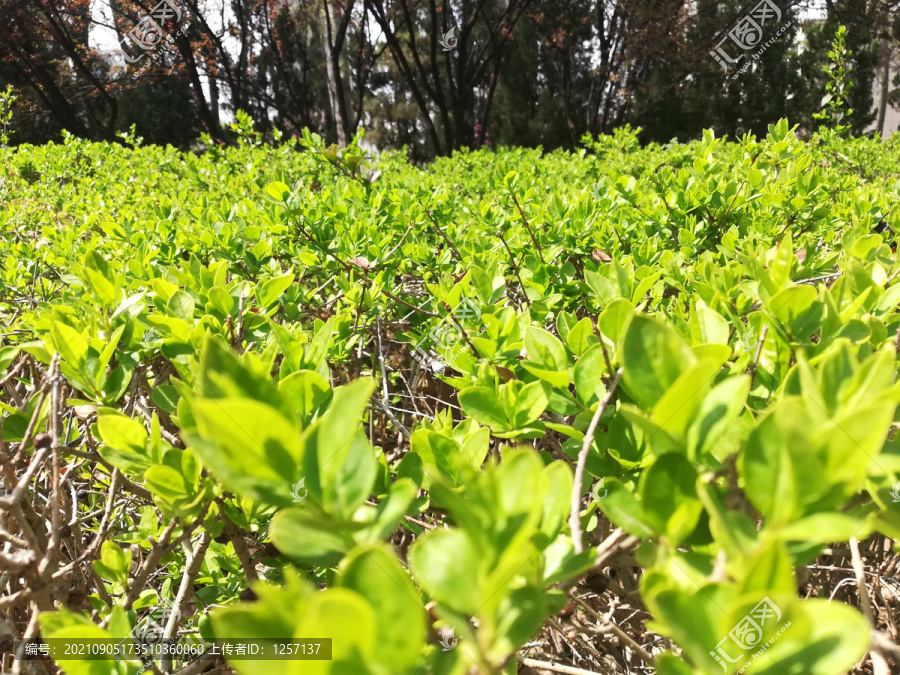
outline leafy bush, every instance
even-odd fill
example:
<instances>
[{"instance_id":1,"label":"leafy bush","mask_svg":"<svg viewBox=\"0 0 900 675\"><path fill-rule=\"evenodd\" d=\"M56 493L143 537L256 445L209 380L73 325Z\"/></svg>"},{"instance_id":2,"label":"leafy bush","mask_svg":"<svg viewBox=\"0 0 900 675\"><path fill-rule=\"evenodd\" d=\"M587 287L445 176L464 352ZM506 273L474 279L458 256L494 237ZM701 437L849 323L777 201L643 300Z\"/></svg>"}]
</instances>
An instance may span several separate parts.
<instances>
[{"instance_id":1,"label":"leafy bush","mask_svg":"<svg viewBox=\"0 0 900 675\"><path fill-rule=\"evenodd\" d=\"M313 135L268 147L242 121L238 146L185 155L170 148L92 144L68 136L62 145L8 149L2 207L2 465L5 494L0 504L3 633L15 637L127 641L153 622L165 638L206 648L217 638L331 640L331 660L226 661L237 673L514 673L521 666L558 672L845 673L866 656L886 669L897 594L880 578L897 567L890 542L900 537L897 354L900 339L900 271L895 250L900 169L889 148L866 139L802 143L783 120L765 138L726 142L709 132L692 144L639 147L635 129L592 140L577 155L516 149L462 153L420 169L391 154L369 161L359 147L327 148ZM147 664L123 655L56 661L70 673L137 673ZM154 666L165 672L201 672L223 661L160 657ZM12 158L44 179L33 182L13 169Z\"/></svg>"}]
</instances>

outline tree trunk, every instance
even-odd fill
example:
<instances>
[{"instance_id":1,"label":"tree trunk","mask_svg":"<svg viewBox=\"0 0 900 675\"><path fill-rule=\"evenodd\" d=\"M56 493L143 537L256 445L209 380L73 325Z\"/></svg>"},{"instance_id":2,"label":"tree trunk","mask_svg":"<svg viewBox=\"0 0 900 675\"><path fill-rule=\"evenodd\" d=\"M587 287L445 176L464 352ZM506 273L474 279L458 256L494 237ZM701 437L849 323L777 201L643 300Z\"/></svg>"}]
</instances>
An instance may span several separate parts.
<instances>
[{"instance_id":1,"label":"tree trunk","mask_svg":"<svg viewBox=\"0 0 900 675\"><path fill-rule=\"evenodd\" d=\"M349 139L347 129L349 124L340 68L340 59L342 35L336 41L332 25L331 9L328 0L323 0L326 28L322 33L323 50L325 58L327 86L330 106L335 125L337 141L341 147L346 147Z\"/></svg>"},{"instance_id":2,"label":"tree trunk","mask_svg":"<svg viewBox=\"0 0 900 675\"><path fill-rule=\"evenodd\" d=\"M879 136L884 136L884 129L890 82L891 60L892 51L890 47L889 42L885 39L881 39L882 44L881 57L883 70L878 106L878 114L876 124L876 129Z\"/></svg>"}]
</instances>

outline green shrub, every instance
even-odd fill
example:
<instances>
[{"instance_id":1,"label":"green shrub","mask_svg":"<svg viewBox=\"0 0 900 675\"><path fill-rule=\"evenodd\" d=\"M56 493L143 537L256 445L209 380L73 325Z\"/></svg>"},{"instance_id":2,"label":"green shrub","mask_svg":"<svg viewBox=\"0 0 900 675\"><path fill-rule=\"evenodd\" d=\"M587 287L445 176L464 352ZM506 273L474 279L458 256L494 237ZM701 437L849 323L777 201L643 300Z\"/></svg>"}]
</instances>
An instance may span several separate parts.
<instances>
[{"instance_id":1,"label":"green shrub","mask_svg":"<svg viewBox=\"0 0 900 675\"><path fill-rule=\"evenodd\" d=\"M19 148L26 185L0 206L3 342L0 354L6 489L22 478L14 510L0 504L11 552L0 560L11 574L4 609L23 627L37 606L42 638L129 640L152 624L185 646L229 638L330 639L331 660L228 661L238 673L515 673L518 665L563 660L575 668L668 673L845 673L865 655L884 617L855 609L856 594L838 595L849 562L900 537L897 358L900 288L894 233L900 225L897 161L871 139L802 143L783 119L763 138L726 142L710 132L691 144L638 147L634 130L587 141L591 154L509 149L460 153L417 169L395 154L367 160L357 143L341 151L310 135L270 148L239 122L240 145L195 155L159 147L92 144L68 136L62 145ZM61 660L68 673L139 673L140 659ZM192 659L162 657L156 665L167 672ZM559 630L573 651L548 646ZM45 586L55 573L72 584ZM28 605L42 587L47 603Z\"/></svg>"}]
</instances>

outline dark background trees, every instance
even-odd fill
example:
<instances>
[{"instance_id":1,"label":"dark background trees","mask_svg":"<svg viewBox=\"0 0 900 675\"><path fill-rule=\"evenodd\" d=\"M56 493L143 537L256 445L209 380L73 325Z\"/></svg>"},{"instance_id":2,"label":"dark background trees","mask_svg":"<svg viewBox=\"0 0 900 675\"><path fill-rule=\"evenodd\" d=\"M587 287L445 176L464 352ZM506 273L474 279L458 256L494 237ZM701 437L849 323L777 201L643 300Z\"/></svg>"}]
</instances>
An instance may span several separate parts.
<instances>
[{"instance_id":1,"label":"dark background trees","mask_svg":"<svg viewBox=\"0 0 900 675\"><path fill-rule=\"evenodd\" d=\"M853 53L852 133L862 133L883 121L900 88L895 61L900 49L900 0L830 0L814 5L793 0L776 0L782 21L764 25L761 46L783 25L790 25L745 71L733 77L748 59L725 71L710 53L760 1L725 0L169 0L183 12L163 26L170 41L155 49L156 59L129 64L109 36L116 35L130 60L143 53L127 41L127 34L158 6L159 0L107 0L101 13L87 0L0 0L0 89L10 83L20 95L12 125L15 143L57 140L62 128L80 136L113 141L133 124L145 141L188 147L203 133L228 141L228 122L239 108L249 114L260 131L299 134L305 127L343 145L363 126L367 141L379 148L407 147L417 160L488 144L575 148L583 134L606 132L626 122L643 128L643 140L689 139L711 126L718 134L764 133L768 124L785 116L805 129L813 129L827 81L822 71L836 26L847 26L847 45ZM726 39L722 46L728 54L741 51Z\"/></svg>"}]
</instances>

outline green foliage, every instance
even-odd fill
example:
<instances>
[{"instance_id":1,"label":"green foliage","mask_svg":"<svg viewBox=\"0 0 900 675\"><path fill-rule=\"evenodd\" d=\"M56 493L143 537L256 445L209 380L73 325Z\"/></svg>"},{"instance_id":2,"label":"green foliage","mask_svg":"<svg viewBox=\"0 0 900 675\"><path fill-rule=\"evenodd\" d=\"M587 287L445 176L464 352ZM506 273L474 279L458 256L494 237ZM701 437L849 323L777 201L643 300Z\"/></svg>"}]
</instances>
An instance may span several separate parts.
<instances>
[{"instance_id":1,"label":"green foliage","mask_svg":"<svg viewBox=\"0 0 900 675\"><path fill-rule=\"evenodd\" d=\"M812 116L821 121L821 125L832 129L837 136L845 136L851 127L840 122L845 118L852 114L853 110L849 108L847 95L854 85L851 78L852 66L852 55L845 45L846 26L840 25L836 32L828 56L830 62L822 69L828 78L826 86L826 96L821 100L822 111Z\"/></svg>"},{"instance_id":2,"label":"green foliage","mask_svg":"<svg viewBox=\"0 0 900 675\"><path fill-rule=\"evenodd\" d=\"M185 643L227 638L332 638L332 661L230 662L238 673L507 673L551 616L565 621L570 593L590 603L581 583L599 576L608 584L597 596L622 592L679 651L648 647L660 673L735 673L771 640L752 672L844 673L866 653L870 629L857 609L800 593L798 573L827 548L870 536L900 537L900 511L890 496L900 477L895 431L898 404L896 336L900 330L900 270L890 233L900 227L898 164L865 139L835 139L846 162L800 141L784 119L765 136L728 142L710 132L691 144L639 147L636 128L585 141L592 153L466 152L420 169L393 155L367 161L357 142L340 152L313 135L274 149L259 143L248 117L238 114L239 147L196 155L155 147L89 144L68 136L65 145L19 150L49 181L15 181L21 196L0 206L4 336L0 369L15 396L3 401L3 441L15 452L34 458L37 432L58 433L56 448L84 498L72 509L102 541L81 561L67 543L56 560L96 578L82 599L41 615L43 636L89 635L126 639L132 625L179 598L193 609L177 619ZM44 396L39 373L59 374L62 396ZM750 639L746 621L765 609L767 619ZM77 661L70 672L100 672L98 662ZM585 477L576 485L573 465L581 454ZM620 572L639 569L631 589Z\"/></svg>"},{"instance_id":3,"label":"green foliage","mask_svg":"<svg viewBox=\"0 0 900 675\"><path fill-rule=\"evenodd\" d=\"M13 133L8 128L13 116L13 109L18 97L14 95L12 86L8 85L5 91L0 92L0 146L5 146L9 144L10 136Z\"/></svg>"}]
</instances>

